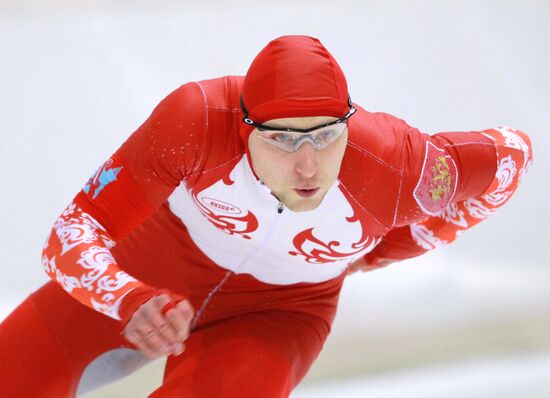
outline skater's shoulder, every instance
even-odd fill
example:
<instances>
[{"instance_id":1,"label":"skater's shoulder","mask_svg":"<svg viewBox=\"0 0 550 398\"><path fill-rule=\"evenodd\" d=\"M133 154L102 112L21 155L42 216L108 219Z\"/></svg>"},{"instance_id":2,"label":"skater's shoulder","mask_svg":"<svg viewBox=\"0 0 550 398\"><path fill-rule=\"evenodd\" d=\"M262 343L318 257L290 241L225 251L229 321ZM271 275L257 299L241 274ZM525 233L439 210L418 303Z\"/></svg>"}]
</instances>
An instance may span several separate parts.
<instances>
[{"instance_id":1,"label":"skater's shoulder","mask_svg":"<svg viewBox=\"0 0 550 398\"><path fill-rule=\"evenodd\" d=\"M239 100L244 78L243 76L226 75L221 77L197 81L189 84L194 84L199 90L205 105L209 110L220 111L239 112L240 110Z\"/></svg>"}]
</instances>

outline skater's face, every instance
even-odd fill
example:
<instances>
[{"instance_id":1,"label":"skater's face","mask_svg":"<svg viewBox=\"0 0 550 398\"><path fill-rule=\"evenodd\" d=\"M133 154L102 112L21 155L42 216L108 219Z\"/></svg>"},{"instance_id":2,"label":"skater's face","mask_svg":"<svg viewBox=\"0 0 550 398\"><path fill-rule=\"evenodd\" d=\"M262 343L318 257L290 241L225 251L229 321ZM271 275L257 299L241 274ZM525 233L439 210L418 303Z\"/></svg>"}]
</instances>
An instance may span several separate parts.
<instances>
[{"instance_id":1,"label":"skater's face","mask_svg":"<svg viewBox=\"0 0 550 398\"><path fill-rule=\"evenodd\" d=\"M310 211L318 207L329 189L336 180L338 176L347 142L347 126L338 137L323 149L315 149L312 143L306 140L293 152L288 152L273 145L260 137L257 128L249 135L249 148L253 167L256 174L259 178L286 207L293 211ZM301 118L288 118L274 119L264 123L266 126L281 128L306 129L332 122L338 118L332 117L305 117Z\"/></svg>"}]
</instances>

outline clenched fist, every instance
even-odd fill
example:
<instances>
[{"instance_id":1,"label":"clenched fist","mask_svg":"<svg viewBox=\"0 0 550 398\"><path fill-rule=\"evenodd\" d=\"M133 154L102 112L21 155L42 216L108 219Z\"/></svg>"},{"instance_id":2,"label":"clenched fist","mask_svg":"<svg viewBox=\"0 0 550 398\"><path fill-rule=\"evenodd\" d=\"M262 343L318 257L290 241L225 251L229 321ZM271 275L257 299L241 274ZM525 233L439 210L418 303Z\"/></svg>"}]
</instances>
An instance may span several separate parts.
<instances>
[{"instance_id":1,"label":"clenched fist","mask_svg":"<svg viewBox=\"0 0 550 398\"><path fill-rule=\"evenodd\" d=\"M194 315L194 311L188 300L182 300L166 311L162 309L173 300L166 294L162 294L152 298L140 306L132 316L124 329L124 334L127 340L134 344L139 350L152 359L169 355L179 355L185 350L184 341L188 338L190 330L190 325Z\"/></svg>"}]
</instances>

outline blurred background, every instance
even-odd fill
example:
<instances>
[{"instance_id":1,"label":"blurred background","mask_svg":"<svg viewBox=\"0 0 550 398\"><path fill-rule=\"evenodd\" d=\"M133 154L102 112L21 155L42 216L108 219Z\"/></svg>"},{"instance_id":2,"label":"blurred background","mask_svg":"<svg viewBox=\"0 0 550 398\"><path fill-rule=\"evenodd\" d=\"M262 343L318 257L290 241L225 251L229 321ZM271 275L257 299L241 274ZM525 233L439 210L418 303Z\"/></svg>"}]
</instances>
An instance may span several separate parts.
<instances>
[{"instance_id":1,"label":"blurred background","mask_svg":"<svg viewBox=\"0 0 550 398\"><path fill-rule=\"evenodd\" d=\"M455 244L418 258L367 274L354 275L346 280L333 330L320 357L293 397L469 397L550 397L550 286L548 181L550 140L546 131L550 125L550 1L385 1L367 0L258 2L254 1L123 1L1 0L0 5L0 160L0 210L0 320L9 314L21 300L47 280L40 264L42 246L53 222L94 171L148 116L156 104L173 89L188 81L245 73L252 59L267 42L283 34L308 34L319 38L339 62L347 77L352 98L368 110L390 112L426 132L477 130L503 125L525 130L533 139L535 162L515 197L498 213L461 237ZM161 383L163 361L159 359L125 380L88 394L86 398L145 397Z\"/></svg>"}]
</instances>

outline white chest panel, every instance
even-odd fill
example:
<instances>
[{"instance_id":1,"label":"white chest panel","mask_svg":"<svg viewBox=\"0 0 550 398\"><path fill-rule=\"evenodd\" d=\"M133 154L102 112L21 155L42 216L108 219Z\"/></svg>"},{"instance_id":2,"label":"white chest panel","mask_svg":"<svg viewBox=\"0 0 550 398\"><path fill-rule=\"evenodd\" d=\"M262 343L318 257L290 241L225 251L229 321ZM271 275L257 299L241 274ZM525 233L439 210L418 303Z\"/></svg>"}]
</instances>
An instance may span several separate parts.
<instances>
[{"instance_id":1,"label":"white chest panel","mask_svg":"<svg viewBox=\"0 0 550 398\"><path fill-rule=\"evenodd\" d=\"M360 221L354 218L354 211L338 187L338 182L333 185L318 208L309 212L293 212L286 207L279 215L277 208L279 203L267 187L254 177L245 155L231 171L228 178L221 179L202 191L191 194L183 183L169 197L169 205L174 214L179 217L186 226L194 243L211 259L220 266L238 274L247 273L266 283L282 285L304 282L322 282L340 275L346 268L348 263L372 250L380 240L368 236Z\"/></svg>"}]
</instances>

